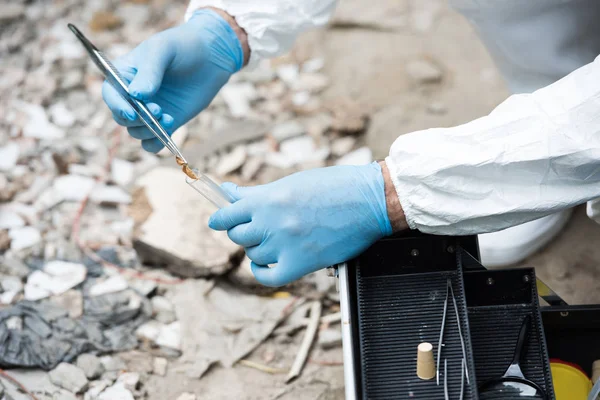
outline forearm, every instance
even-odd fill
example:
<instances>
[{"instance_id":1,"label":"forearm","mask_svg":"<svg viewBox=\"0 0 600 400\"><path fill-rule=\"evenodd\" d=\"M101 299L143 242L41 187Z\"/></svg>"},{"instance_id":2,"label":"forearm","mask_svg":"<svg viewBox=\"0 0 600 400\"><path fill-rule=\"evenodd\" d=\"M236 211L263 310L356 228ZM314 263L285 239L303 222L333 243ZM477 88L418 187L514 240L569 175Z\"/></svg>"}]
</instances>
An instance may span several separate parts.
<instances>
[{"instance_id":1,"label":"forearm","mask_svg":"<svg viewBox=\"0 0 600 400\"><path fill-rule=\"evenodd\" d=\"M231 16L247 36L247 47L249 55L248 65L255 65L260 59L276 57L289 51L297 38L300 34L312 28L325 25L333 13L337 0L264 0L260 1L240 0L191 0L184 19L188 20L195 11L201 8L211 7L221 10Z\"/></svg>"},{"instance_id":2,"label":"forearm","mask_svg":"<svg viewBox=\"0 0 600 400\"><path fill-rule=\"evenodd\" d=\"M204 7L212 10L221 16L232 28L239 40L243 50L244 54L244 66L247 65L250 57L250 50L248 40L248 36L245 30L240 27L234 17L229 14L223 10L218 8L212 7Z\"/></svg>"},{"instance_id":3,"label":"forearm","mask_svg":"<svg viewBox=\"0 0 600 400\"><path fill-rule=\"evenodd\" d=\"M512 96L495 109L490 115L454 128L431 129L398 137L385 161L410 228L436 234L462 235L490 232L523 223L584 202L600 196L600 61L597 60L549 86L533 93Z\"/></svg>"},{"instance_id":4,"label":"forearm","mask_svg":"<svg viewBox=\"0 0 600 400\"><path fill-rule=\"evenodd\" d=\"M397 194L387 165L385 161L380 161L379 163L381 167L384 180L385 193L387 214L391 224L393 232L396 232L404 230L408 228L405 215Z\"/></svg>"}]
</instances>

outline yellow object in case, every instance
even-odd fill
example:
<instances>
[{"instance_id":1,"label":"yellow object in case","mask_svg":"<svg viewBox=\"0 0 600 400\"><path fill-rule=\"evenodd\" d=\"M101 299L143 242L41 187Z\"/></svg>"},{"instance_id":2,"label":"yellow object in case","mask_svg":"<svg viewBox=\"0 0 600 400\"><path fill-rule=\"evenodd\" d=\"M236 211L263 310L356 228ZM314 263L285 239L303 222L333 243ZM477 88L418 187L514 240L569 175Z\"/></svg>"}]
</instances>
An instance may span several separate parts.
<instances>
[{"instance_id":1,"label":"yellow object in case","mask_svg":"<svg viewBox=\"0 0 600 400\"><path fill-rule=\"evenodd\" d=\"M579 369L566 363L551 361L551 370L556 400L586 400L592 388L591 380Z\"/></svg>"}]
</instances>

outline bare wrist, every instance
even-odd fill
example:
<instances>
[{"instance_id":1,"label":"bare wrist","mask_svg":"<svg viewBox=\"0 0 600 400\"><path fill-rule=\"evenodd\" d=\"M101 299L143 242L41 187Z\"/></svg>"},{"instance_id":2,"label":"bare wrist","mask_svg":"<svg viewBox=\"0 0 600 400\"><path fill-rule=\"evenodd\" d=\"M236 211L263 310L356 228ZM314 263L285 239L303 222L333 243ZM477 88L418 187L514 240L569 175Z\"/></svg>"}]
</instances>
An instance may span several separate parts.
<instances>
[{"instance_id":1,"label":"bare wrist","mask_svg":"<svg viewBox=\"0 0 600 400\"><path fill-rule=\"evenodd\" d=\"M396 232L408 229L408 226L405 215L390 175L389 170L385 161L380 161L379 163L381 167L384 180L384 184L385 192L387 213L392 227L392 231Z\"/></svg>"},{"instance_id":2,"label":"bare wrist","mask_svg":"<svg viewBox=\"0 0 600 400\"><path fill-rule=\"evenodd\" d=\"M247 34L245 30L240 27L237 23L234 17L229 14L221 9L216 8L212 7L205 7L215 12L221 16L231 26L239 40L241 44L243 50L244 56L244 61L243 66L247 65L250 57L250 51Z\"/></svg>"}]
</instances>

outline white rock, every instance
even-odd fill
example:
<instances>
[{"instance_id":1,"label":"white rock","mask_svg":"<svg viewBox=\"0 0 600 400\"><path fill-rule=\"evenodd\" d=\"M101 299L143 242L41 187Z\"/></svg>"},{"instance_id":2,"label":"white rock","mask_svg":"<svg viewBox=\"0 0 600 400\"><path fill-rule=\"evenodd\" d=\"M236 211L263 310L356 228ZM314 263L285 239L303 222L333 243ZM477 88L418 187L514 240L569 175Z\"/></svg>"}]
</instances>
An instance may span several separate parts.
<instances>
[{"instance_id":1,"label":"white rock","mask_svg":"<svg viewBox=\"0 0 600 400\"><path fill-rule=\"evenodd\" d=\"M88 379L96 379L100 377L104 373L105 369L100 360L97 356L90 354L81 354L77 357L76 364L85 374Z\"/></svg>"},{"instance_id":2,"label":"white rock","mask_svg":"<svg viewBox=\"0 0 600 400\"><path fill-rule=\"evenodd\" d=\"M43 107L38 105L16 100L13 103L16 109L25 113L28 117L28 121L23 128L23 136L40 139L59 139L65 137L65 131L50 123Z\"/></svg>"},{"instance_id":3,"label":"white rock","mask_svg":"<svg viewBox=\"0 0 600 400\"><path fill-rule=\"evenodd\" d=\"M1 283L0 281L3 290L6 291L10 291L19 293L19 292L23 290L23 283L22 283L20 278L12 276L7 276L3 278L2 277Z\"/></svg>"},{"instance_id":4,"label":"white rock","mask_svg":"<svg viewBox=\"0 0 600 400\"><path fill-rule=\"evenodd\" d=\"M165 326L161 329L159 334L156 340L157 345L173 349L180 350L181 348L181 326L179 321L177 321Z\"/></svg>"},{"instance_id":5,"label":"white rock","mask_svg":"<svg viewBox=\"0 0 600 400\"><path fill-rule=\"evenodd\" d=\"M108 380L104 380L94 381L90 383L88 391L84 394L84 400L97 400L100 393L104 391L108 387L113 383Z\"/></svg>"},{"instance_id":6,"label":"white rock","mask_svg":"<svg viewBox=\"0 0 600 400\"><path fill-rule=\"evenodd\" d=\"M329 78L325 75L317 73L302 73L299 77L293 84L292 89L298 91L306 91L312 93L318 93L322 91L329 86L330 82Z\"/></svg>"},{"instance_id":7,"label":"white rock","mask_svg":"<svg viewBox=\"0 0 600 400\"><path fill-rule=\"evenodd\" d=\"M94 178L98 177L102 177L104 174L104 169L98 165L90 164L69 164L68 169L69 174L82 176Z\"/></svg>"},{"instance_id":8,"label":"white rock","mask_svg":"<svg viewBox=\"0 0 600 400\"><path fill-rule=\"evenodd\" d=\"M117 384L121 384L127 389L131 391L135 391L140 381L140 375L139 373L131 372L127 372L120 374L117 380Z\"/></svg>"},{"instance_id":9,"label":"white rock","mask_svg":"<svg viewBox=\"0 0 600 400\"><path fill-rule=\"evenodd\" d=\"M251 157L246 161L242 167L241 174L242 178L247 181L254 179L254 178L264 163L263 157Z\"/></svg>"},{"instance_id":10,"label":"white rock","mask_svg":"<svg viewBox=\"0 0 600 400\"><path fill-rule=\"evenodd\" d=\"M73 319L76 319L82 316L83 312L83 296L81 290L71 289L59 295L52 297L51 300L54 304L56 304L60 307L68 311L69 317Z\"/></svg>"},{"instance_id":11,"label":"white rock","mask_svg":"<svg viewBox=\"0 0 600 400\"><path fill-rule=\"evenodd\" d=\"M158 337L162 330L165 325L156 321L151 320L143 324L137 328L135 334L138 339L144 341L148 341L154 343Z\"/></svg>"},{"instance_id":12,"label":"white rock","mask_svg":"<svg viewBox=\"0 0 600 400\"><path fill-rule=\"evenodd\" d=\"M90 201L101 204L130 204L132 199L130 195L121 188L117 186L110 186L102 184L95 186L90 195Z\"/></svg>"},{"instance_id":13,"label":"white rock","mask_svg":"<svg viewBox=\"0 0 600 400\"><path fill-rule=\"evenodd\" d=\"M342 343L342 334L341 329L336 329L330 328L332 329L328 329L320 330L318 336L318 343L321 348L326 349L330 349L336 347L341 347Z\"/></svg>"},{"instance_id":14,"label":"white rock","mask_svg":"<svg viewBox=\"0 0 600 400\"><path fill-rule=\"evenodd\" d=\"M275 125L271 131L271 135L276 141L280 142L284 140L303 135L306 133L305 127L300 123L298 121L292 120Z\"/></svg>"},{"instance_id":15,"label":"white rock","mask_svg":"<svg viewBox=\"0 0 600 400\"><path fill-rule=\"evenodd\" d=\"M55 179L52 187L54 196L61 201L81 201L91 192L95 185L95 180L89 177L68 174L70 175L62 175Z\"/></svg>"},{"instance_id":16,"label":"white rock","mask_svg":"<svg viewBox=\"0 0 600 400\"><path fill-rule=\"evenodd\" d=\"M31 227L23 227L21 228L15 228L9 230L9 236L11 240L11 250L17 251L25 249L33 246L41 242L41 235L38 229Z\"/></svg>"},{"instance_id":17,"label":"white rock","mask_svg":"<svg viewBox=\"0 0 600 400\"><path fill-rule=\"evenodd\" d=\"M164 358L160 357L155 357L153 363L153 374L159 376L165 376L167 372L168 364L168 360Z\"/></svg>"},{"instance_id":18,"label":"white rock","mask_svg":"<svg viewBox=\"0 0 600 400\"><path fill-rule=\"evenodd\" d=\"M166 311L173 312L174 310L174 306L169 300L162 296L154 296L151 300L152 306L154 311L157 312Z\"/></svg>"},{"instance_id":19,"label":"white rock","mask_svg":"<svg viewBox=\"0 0 600 400\"><path fill-rule=\"evenodd\" d=\"M258 93L253 85L247 81L243 83L230 83L224 86L221 90L221 95L228 107L232 116L235 117L243 117L248 115L251 111L250 102L256 99L258 95Z\"/></svg>"},{"instance_id":20,"label":"white rock","mask_svg":"<svg viewBox=\"0 0 600 400\"><path fill-rule=\"evenodd\" d=\"M373 159L371 150L367 147L362 147L352 152L347 154L336 161L336 165L363 165L371 163Z\"/></svg>"},{"instance_id":21,"label":"white rock","mask_svg":"<svg viewBox=\"0 0 600 400\"><path fill-rule=\"evenodd\" d=\"M182 148L184 144L188 137L188 128L184 125L179 128L172 134L172 138L178 148ZM166 148L163 148L156 154L160 157L172 157L172 153Z\"/></svg>"},{"instance_id":22,"label":"white rock","mask_svg":"<svg viewBox=\"0 0 600 400\"><path fill-rule=\"evenodd\" d=\"M195 394L187 392L183 393L176 399L179 400L196 400L197 398Z\"/></svg>"},{"instance_id":23,"label":"white rock","mask_svg":"<svg viewBox=\"0 0 600 400\"><path fill-rule=\"evenodd\" d=\"M308 73L312 73L320 71L324 66L325 62L323 58L314 58L307 61L302 64L302 72Z\"/></svg>"},{"instance_id":24,"label":"white rock","mask_svg":"<svg viewBox=\"0 0 600 400\"><path fill-rule=\"evenodd\" d=\"M98 396L98 400L135 400L133 394L121 383L116 383L116 384L106 389Z\"/></svg>"},{"instance_id":25,"label":"white rock","mask_svg":"<svg viewBox=\"0 0 600 400\"><path fill-rule=\"evenodd\" d=\"M247 145L246 150L247 148L247 154L250 156L261 156L267 154L270 150L271 152L271 148L269 144L266 140L262 140L260 141L254 142Z\"/></svg>"},{"instance_id":26,"label":"white rock","mask_svg":"<svg viewBox=\"0 0 600 400\"><path fill-rule=\"evenodd\" d=\"M7 207L0 207L0 230L5 229L21 228L21 227L25 226L25 222L23 218L17 213Z\"/></svg>"},{"instance_id":27,"label":"white rock","mask_svg":"<svg viewBox=\"0 0 600 400\"><path fill-rule=\"evenodd\" d=\"M54 295L59 295L78 285L85 280L87 272L86 267L82 264L55 260L47 263L44 267L44 271L34 271L28 278L25 288L25 299L33 301Z\"/></svg>"},{"instance_id":28,"label":"white rock","mask_svg":"<svg viewBox=\"0 0 600 400\"><path fill-rule=\"evenodd\" d=\"M79 393L86 389L88 385L88 380L83 371L79 368L71 364L62 362L55 369L49 372L49 376L52 383L62 388L70 391L74 393Z\"/></svg>"},{"instance_id":29,"label":"white rock","mask_svg":"<svg viewBox=\"0 0 600 400\"><path fill-rule=\"evenodd\" d=\"M42 192L52 185L52 178L48 175L37 175L34 179L32 184L24 191L20 192L15 198L15 200L24 203L31 203L39 197Z\"/></svg>"},{"instance_id":30,"label":"white rock","mask_svg":"<svg viewBox=\"0 0 600 400\"><path fill-rule=\"evenodd\" d=\"M294 164L309 163L326 160L330 153L329 147L324 146L320 148L316 148L314 141L310 136L303 136L286 140L281 143L280 148L280 152Z\"/></svg>"},{"instance_id":31,"label":"white rock","mask_svg":"<svg viewBox=\"0 0 600 400\"><path fill-rule=\"evenodd\" d=\"M4 305L8 305L13 303L15 299L19 294L21 292L13 291L6 291L1 294L0 295L0 303Z\"/></svg>"},{"instance_id":32,"label":"white rock","mask_svg":"<svg viewBox=\"0 0 600 400\"><path fill-rule=\"evenodd\" d=\"M427 60L415 60L410 62L406 66L406 71L411 78L415 81L419 83L435 83L441 81L443 74L439 67Z\"/></svg>"},{"instance_id":33,"label":"white rock","mask_svg":"<svg viewBox=\"0 0 600 400\"><path fill-rule=\"evenodd\" d=\"M295 164L293 160L289 158L284 154L279 152L272 152L265 155L265 160L266 164L274 167L282 169L286 169L291 168Z\"/></svg>"},{"instance_id":34,"label":"white rock","mask_svg":"<svg viewBox=\"0 0 600 400\"><path fill-rule=\"evenodd\" d=\"M446 113L447 112L447 108L445 104L441 102L433 102L427 106L427 112L431 114L438 115L442 115Z\"/></svg>"},{"instance_id":35,"label":"white rock","mask_svg":"<svg viewBox=\"0 0 600 400\"><path fill-rule=\"evenodd\" d=\"M128 284L126 280L120 275L115 275L102 282L96 284L91 287L89 291L89 295L93 297L95 296L122 291L128 288Z\"/></svg>"},{"instance_id":36,"label":"white rock","mask_svg":"<svg viewBox=\"0 0 600 400\"><path fill-rule=\"evenodd\" d=\"M331 151L334 156L340 157L350 152L356 143L356 138L352 136L344 136L336 139L332 141L331 146Z\"/></svg>"},{"instance_id":37,"label":"white rock","mask_svg":"<svg viewBox=\"0 0 600 400\"><path fill-rule=\"evenodd\" d=\"M23 322L22 317L18 316L11 316L13 317L9 317L6 321L6 325L8 329L15 330L22 330Z\"/></svg>"},{"instance_id":38,"label":"white rock","mask_svg":"<svg viewBox=\"0 0 600 400\"><path fill-rule=\"evenodd\" d=\"M237 170L243 165L246 159L247 155L245 146L237 146L234 150L227 154L221 157L219 163L216 168L215 173L220 176L224 176Z\"/></svg>"},{"instance_id":39,"label":"white rock","mask_svg":"<svg viewBox=\"0 0 600 400\"><path fill-rule=\"evenodd\" d=\"M276 73L279 78L289 86L293 86L294 82L298 79L299 75L299 66L295 64L285 64L280 66L276 69Z\"/></svg>"},{"instance_id":40,"label":"white rock","mask_svg":"<svg viewBox=\"0 0 600 400\"><path fill-rule=\"evenodd\" d=\"M67 128L71 127L75 124L76 120L74 115L66 106L64 102L60 102L53 105L49 108L49 113L52 120L57 126ZM82 47L79 44L78 48Z\"/></svg>"},{"instance_id":41,"label":"white rock","mask_svg":"<svg viewBox=\"0 0 600 400\"><path fill-rule=\"evenodd\" d=\"M292 99L292 104L299 107L307 105L310 102L311 98L310 92L306 91L300 91L302 92L295 93L293 94Z\"/></svg>"},{"instance_id":42,"label":"white rock","mask_svg":"<svg viewBox=\"0 0 600 400\"><path fill-rule=\"evenodd\" d=\"M120 186L125 187L133 180L134 172L134 164L128 161L116 158L111 161L111 178L113 182Z\"/></svg>"},{"instance_id":43,"label":"white rock","mask_svg":"<svg viewBox=\"0 0 600 400\"><path fill-rule=\"evenodd\" d=\"M147 297L156 290L157 286L158 286L156 282L149 280L138 279L134 279L129 282L130 287L140 293L142 296Z\"/></svg>"},{"instance_id":44,"label":"white rock","mask_svg":"<svg viewBox=\"0 0 600 400\"><path fill-rule=\"evenodd\" d=\"M16 165L20 154L19 146L15 143L12 142L0 147L0 171L9 171L13 169Z\"/></svg>"},{"instance_id":45,"label":"white rock","mask_svg":"<svg viewBox=\"0 0 600 400\"><path fill-rule=\"evenodd\" d=\"M207 225L208 218L214 213L214 205L203 199L184 182L180 168L157 167L144 175L137 181L138 186L143 188L148 203L135 201L131 207L148 208L151 212L148 218L136 230L134 242L140 261L149 263L164 262L169 270L186 277L195 277L224 274L232 267L231 258L241 249L236 244L231 242L225 232L212 231Z\"/></svg>"}]
</instances>

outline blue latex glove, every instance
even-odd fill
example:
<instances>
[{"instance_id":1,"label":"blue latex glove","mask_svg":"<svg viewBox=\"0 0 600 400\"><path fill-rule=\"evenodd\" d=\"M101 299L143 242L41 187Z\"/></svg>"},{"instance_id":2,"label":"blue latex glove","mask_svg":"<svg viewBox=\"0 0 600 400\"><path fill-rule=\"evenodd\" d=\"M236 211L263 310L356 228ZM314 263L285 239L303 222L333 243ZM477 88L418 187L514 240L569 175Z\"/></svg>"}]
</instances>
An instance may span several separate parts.
<instances>
[{"instance_id":1,"label":"blue latex glove","mask_svg":"<svg viewBox=\"0 0 600 400\"><path fill-rule=\"evenodd\" d=\"M125 56L115 61L115 65L130 84L129 89L132 96L147 103L150 110L170 134L187 122L208 106L222 86L226 83L232 74L241 69L244 57L241 44L230 25L214 11L204 9L195 12L189 21L184 24L159 33L146 40ZM132 108L106 81L103 86L103 98L110 109L116 122L127 127L131 136L142 141L143 149L152 152L158 152L163 146L143 124Z\"/></svg>"},{"instance_id":2,"label":"blue latex glove","mask_svg":"<svg viewBox=\"0 0 600 400\"><path fill-rule=\"evenodd\" d=\"M362 166L339 166L303 171L265 185L250 187L239 187L231 183L223 183L223 187L236 201L232 204L214 213L209 220L209 226L216 230L227 230L230 239L245 248L247 256L252 260L252 271L259 282L267 286L282 286L319 269L346 261L358 255L379 239L392 233L392 228L387 213L383 176L380 165L375 163ZM268 264L279 264L271 269Z\"/></svg>"}]
</instances>

